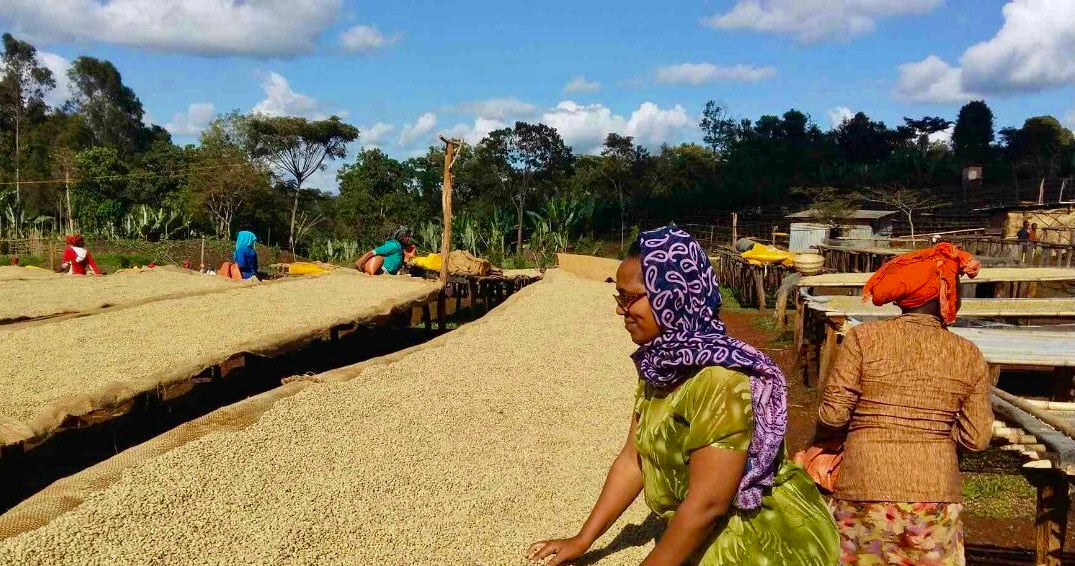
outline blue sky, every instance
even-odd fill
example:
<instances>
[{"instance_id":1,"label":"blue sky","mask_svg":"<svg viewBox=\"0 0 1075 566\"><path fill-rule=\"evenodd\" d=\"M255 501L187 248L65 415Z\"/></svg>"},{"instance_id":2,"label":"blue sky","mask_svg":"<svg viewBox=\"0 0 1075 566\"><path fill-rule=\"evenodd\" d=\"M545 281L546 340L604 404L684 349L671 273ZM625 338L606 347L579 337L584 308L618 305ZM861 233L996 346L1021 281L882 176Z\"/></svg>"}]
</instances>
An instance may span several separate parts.
<instances>
[{"instance_id":1,"label":"blue sky","mask_svg":"<svg viewBox=\"0 0 1075 566\"><path fill-rule=\"evenodd\" d=\"M826 129L849 111L862 111L893 126L904 116L938 115L952 119L966 100L983 97L995 111L997 127L1020 124L1029 116L1051 114L1075 128L1075 0L761 0L652 3L633 0L514 2L477 1L380 3L333 0L194 0L72 0L62 3L37 0L0 0L0 26L36 44L45 63L57 70L82 53L113 61L140 97L152 121L169 127L178 143L192 142L214 113L234 109L316 117L339 114L364 130L360 145L377 146L398 157L413 155L445 133L476 141L487 131L518 119L540 120L556 127L577 152L593 151L609 130L631 135L648 146L698 140L697 118L706 99L720 100L735 116L752 118L797 107ZM320 185L332 189L331 174L325 174Z\"/></svg>"}]
</instances>

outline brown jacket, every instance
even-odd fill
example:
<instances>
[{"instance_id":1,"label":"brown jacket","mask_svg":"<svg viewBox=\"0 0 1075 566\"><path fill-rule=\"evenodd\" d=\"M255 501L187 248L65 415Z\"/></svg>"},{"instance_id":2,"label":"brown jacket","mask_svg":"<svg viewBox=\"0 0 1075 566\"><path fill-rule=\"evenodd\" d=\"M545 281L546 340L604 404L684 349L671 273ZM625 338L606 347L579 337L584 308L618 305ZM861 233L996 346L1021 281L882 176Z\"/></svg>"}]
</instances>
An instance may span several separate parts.
<instances>
[{"instance_id":1,"label":"brown jacket","mask_svg":"<svg viewBox=\"0 0 1075 566\"><path fill-rule=\"evenodd\" d=\"M849 427L844 457L834 494L837 498L853 501L922 502L962 502L962 479L958 469L956 444L973 451L986 449L990 441L993 417L990 402L991 380L987 363L975 344L946 330L935 316L909 313L894 319L860 324L847 333L825 386L819 413L820 422L835 428Z\"/></svg>"}]
</instances>

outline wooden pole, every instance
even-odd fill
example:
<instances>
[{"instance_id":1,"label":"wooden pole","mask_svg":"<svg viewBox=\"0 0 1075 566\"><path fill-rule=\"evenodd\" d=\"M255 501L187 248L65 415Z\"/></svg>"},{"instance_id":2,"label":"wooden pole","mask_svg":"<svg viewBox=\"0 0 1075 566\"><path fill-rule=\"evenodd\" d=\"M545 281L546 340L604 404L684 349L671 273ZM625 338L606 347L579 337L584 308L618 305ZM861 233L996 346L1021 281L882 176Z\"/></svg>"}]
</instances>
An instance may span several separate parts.
<instances>
[{"instance_id":1,"label":"wooden pole","mask_svg":"<svg viewBox=\"0 0 1075 566\"><path fill-rule=\"evenodd\" d=\"M732 239L731 243L734 249L735 244L737 243L738 237L737 229L738 217L737 213L733 212L732 215Z\"/></svg>"},{"instance_id":2,"label":"wooden pole","mask_svg":"<svg viewBox=\"0 0 1075 566\"><path fill-rule=\"evenodd\" d=\"M445 156L442 191L443 229L441 250L442 262L440 274L441 291L438 296L437 313L438 325L441 330L445 330L447 313L446 296L448 277L448 270L449 256L451 249L452 219L452 167L458 154L458 150L461 143L458 139L448 140L441 135L440 139L445 143Z\"/></svg>"},{"instance_id":3,"label":"wooden pole","mask_svg":"<svg viewBox=\"0 0 1075 566\"><path fill-rule=\"evenodd\" d=\"M448 273L448 257L450 252L452 228L452 167L458 152L460 141L455 139L448 140L441 135L440 139L445 143L445 157L443 175L442 198L443 224L442 243L441 247L442 263L440 275L441 284L446 285Z\"/></svg>"},{"instance_id":4,"label":"wooden pole","mask_svg":"<svg viewBox=\"0 0 1075 566\"><path fill-rule=\"evenodd\" d=\"M203 235L201 238L200 265L199 271L205 272L205 239Z\"/></svg>"}]
</instances>

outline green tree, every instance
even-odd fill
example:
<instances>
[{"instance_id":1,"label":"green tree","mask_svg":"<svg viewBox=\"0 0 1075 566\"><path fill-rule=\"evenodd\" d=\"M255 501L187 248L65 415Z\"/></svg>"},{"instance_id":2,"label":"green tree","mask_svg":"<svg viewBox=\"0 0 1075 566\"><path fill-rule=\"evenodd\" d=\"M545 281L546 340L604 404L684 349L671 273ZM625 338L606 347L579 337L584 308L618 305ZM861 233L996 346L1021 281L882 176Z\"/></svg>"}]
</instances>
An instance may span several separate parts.
<instances>
[{"instance_id":1,"label":"green tree","mask_svg":"<svg viewBox=\"0 0 1075 566\"><path fill-rule=\"evenodd\" d=\"M836 139L847 160L856 164L868 166L891 155L894 135L883 122L870 120L864 112L858 112L851 118L842 123L836 130Z\"/></svg>"},{"instance_id":2,"label":"green tree","mask_svg":"<svg viewBox=\"0 0 1075 566\"><path fill-rule=\"evenodd\" d=\"M499 186L510 189L510 197L516 213L516 248L518 254L522 251L524 213L531 198L542 186L546 187L566 177L571 172L574 156L555 129L544 124L532 124L524 122L516 122L513 128L505 128L491 132L481 143L479 153L488 163L487 172L496 177Z\"/></svg>"},{"instance_id":3,"label":"green tree","mask_svg":"<svg viewBox=\"0 0 1075 566\"><path fill-rule=\"evenodd\" d=\"M649 157L648 152L641 146L636 146L633 142L633 137L620 135L615 133L609 133L606 137L601 154L602 158L599 170L617 200L619 211L620 247L624 245L626 222L626 207L625 202L632 193L633 186L639 183Z\"/></svg>"},{"instance_id":4,"label":"green tree","mask_svg":"<svg viewBox=\"0 0 1075 566\"><path fill-rule=\"evenodd\" d=\"M129 167L121 158L117 150L112 147L97 146L80 152L75 159L75 167L78 172L79 179L72 188L72 202L73 214L83 230L87 230L100 234L116 233L124 215L130 207L126 195Z\"/></svg>"},{"instance_id":5,"label":"green tree","mask_svg":"<svg viewBox=\"0 0 1075 566\"><path fill-rule=\"evenodd\" d=\"M326 120L310 121L304 118L291 116L274 117L257 115L247 118L242 123L242 136L247 144L249 153L256 158L263 159L283 175L288 176L293 197L288 241L291 249L295 250L300 195L305 181L316 172L325 169L328 161L345 158L347 150L347 144L356 140L360 134L358 128L343 122L335 115Z\"/></svg>"},{"instance_id":6,"label":"green tree","mask_svg":"<svg viewBox=\"0 0 1075 566\"><path fill-rule=\"evenodd\" d=\"M365 241L378 238L395 226L413 223L422 205L418 193L409 190L410 172L405 165L374 148L361 150L352 165L346 165L338 172L339 190L337 208L358 230L359 239Z\"/></svg>"},{"instance_id":7,"label":"green tree","mask_svg":"<svg viewBox=\"0 0 1075 566\"><path fill-rule=\"evenodd\" d=\"M991 156L991 145L994 140L994 120L993 113L984 101L976 100L968 103L960 109L955 126L952 139L954 152L963 166L985 164Z\"/></svg>"},{"instance_id":8,"label":"green tree","mask_svg":"<svg viewBox=\"0 0 1075 566\"><path fill-rule=\"evenodd\" d=\"M711 99L706 102L703 112L703 116L699 123L699 127L703 133L703 140L708 148L716 155L724 155L739 140L739 124L727 114L727 110Z\"/></svg>"},{"instance_id":9,"label":"green tree","mask_svg":"<svg viewBox=\"0 0 1075 566\"><path fill-rule=\"evenodd\" d=\"M1020 145L1023 153L1023 157L1033 164L1040 178L1053 179L1057 177L1059 172L1070 166L1072 152L1075 147L1075 137L1071 131L1061 125L1059 121L1053 116L1037 116L1026 120L1020 132Z\"/></svg>"},{"instance_id":10,"label":"green tree","mask_svg":"<svg viewBox=\"0 0 1075 566\"><path fill-rule=\"evenodd\" d=\"M21 140L25 126L24 121L28 115L42 115L45 108L44 96L55 87L56 83L51 71L39 64L36 48L29 43L15 39L11 34L5 33L2 37L3 44L2 67L0 74L0 108L3 112L5 120L13 126L14 140L13 157L15 177L15 199L17 204L21 202L22 194L20 183L20 165L22 150Z\"/></svg>"},{"instance_id":11,"label":"green tree","mask_svg":"<svg viewBox=\"0 0 1075 566\"><path fill-rule=\"evenodd\" d=\"M145 132L143 122L144 110L141 102L132 89L123 83L121 74L111 62L82 55L75 60L68 72L74 91L72 109L83 116L87 126L93 133L96 144L115 147L123 155L129 155L144 148L144 144L153 137Z\"/></svg>"},{"instance_id":12,"label":"green tree","mask_svg":"<svg viewBox=\"0 0 1075 566\"><path fill-rule=\"evenodd\" d=\"M267 195L271 190L271 174L266 168L248 158L243 148L235 144L211 140L207 144L203 136L203 143L190 155L191 172L187 181L187 211L197 218L205 218L218 238L230 239L234 228L244 208L250 208L267 199Z\"/></svg>"}]
</instances>

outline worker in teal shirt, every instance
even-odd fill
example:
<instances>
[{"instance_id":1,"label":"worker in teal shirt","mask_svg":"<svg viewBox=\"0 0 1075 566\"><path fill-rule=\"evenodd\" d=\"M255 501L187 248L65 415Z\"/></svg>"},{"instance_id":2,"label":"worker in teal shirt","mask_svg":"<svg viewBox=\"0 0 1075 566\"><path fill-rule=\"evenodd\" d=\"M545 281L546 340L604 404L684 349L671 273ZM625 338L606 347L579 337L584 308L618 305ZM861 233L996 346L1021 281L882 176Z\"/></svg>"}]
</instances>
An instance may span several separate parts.
<instances>
[{"instance_id":1,"label":"worker in teal shirt","mask_svg":"<svg viewBox=\"0 0 1075 566\"><path fill-rule=\"evenodd\" d=\"M356 269L371 275L386 274L397 274L406 262L414 256L415 249L410 232L406 227L401 227L394 233L393 237L387 240L380 246L366 253L356 261Z\"/></svg>"}]
</instances>

